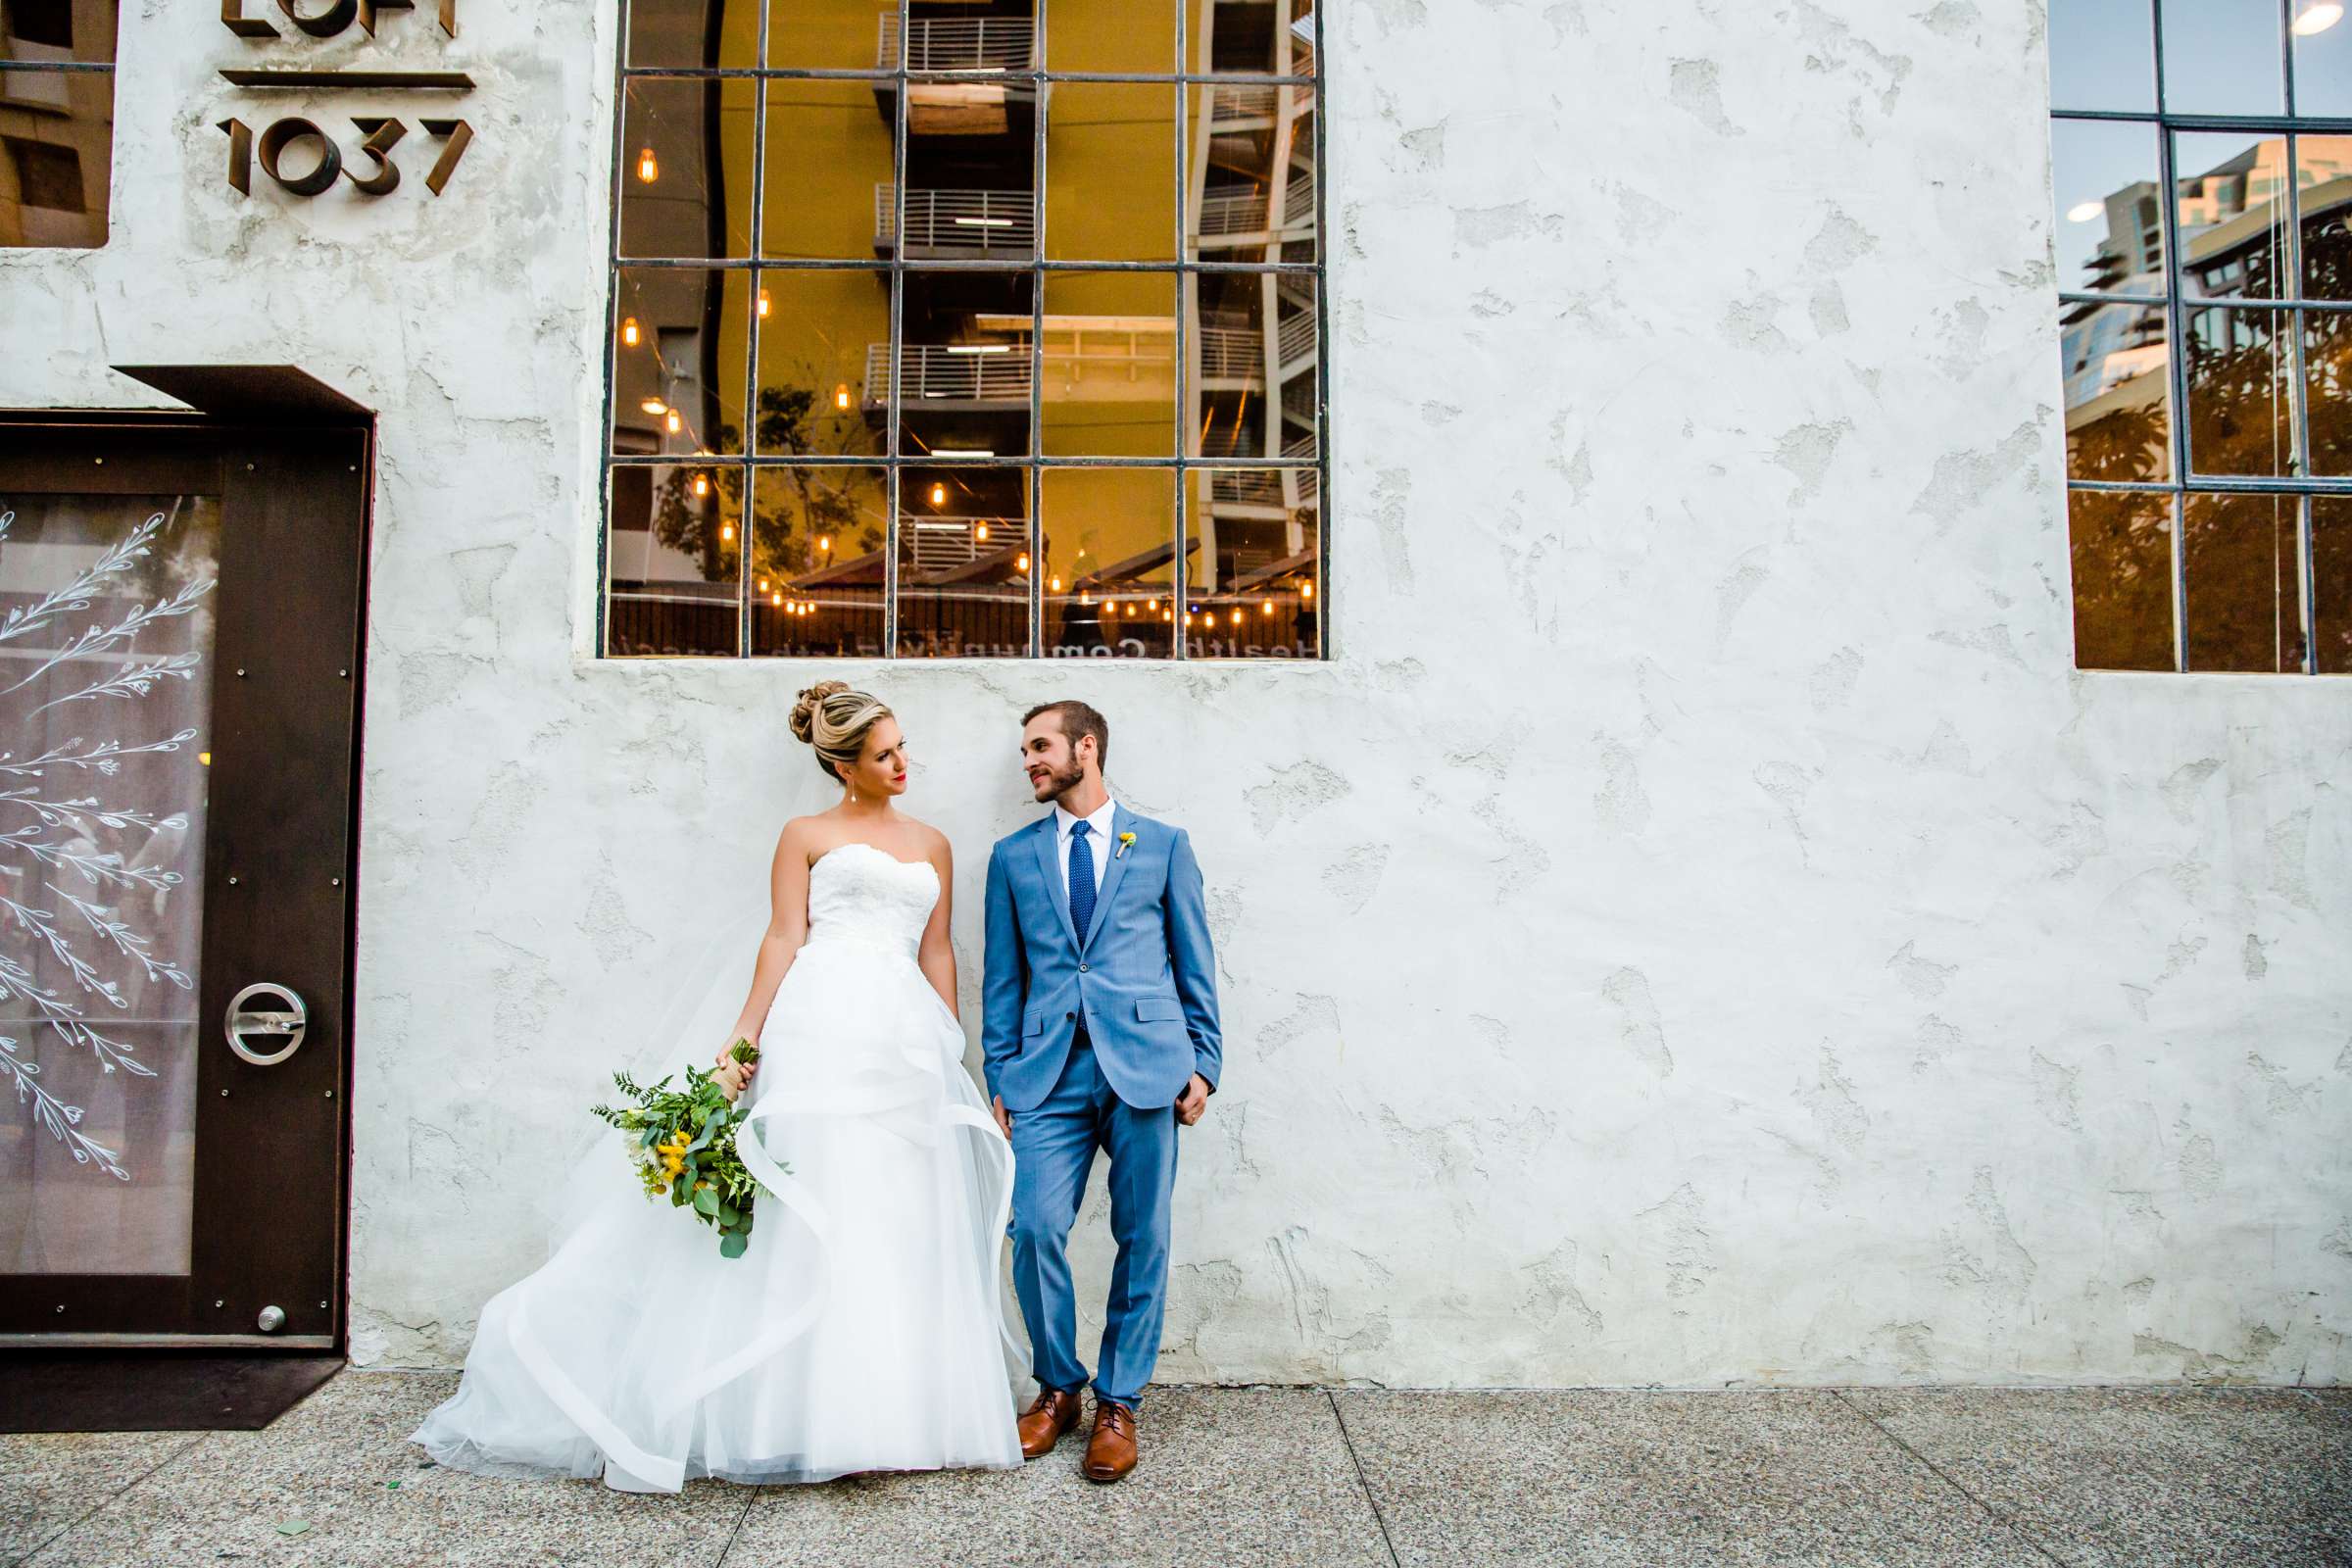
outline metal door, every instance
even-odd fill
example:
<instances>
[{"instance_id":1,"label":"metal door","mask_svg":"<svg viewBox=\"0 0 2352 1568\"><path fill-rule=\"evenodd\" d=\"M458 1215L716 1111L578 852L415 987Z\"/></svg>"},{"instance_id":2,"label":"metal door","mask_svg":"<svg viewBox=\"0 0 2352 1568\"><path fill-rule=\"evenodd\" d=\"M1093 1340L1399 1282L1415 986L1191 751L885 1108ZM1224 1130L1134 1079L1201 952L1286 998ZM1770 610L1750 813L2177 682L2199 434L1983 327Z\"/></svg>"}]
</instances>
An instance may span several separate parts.
<instances>
[{"instance_id":1,"label":"metal door","mask_svg":"<svg viewBox=\"0 0 2352 1568\"><path fill-rule=\"evenodd\" d=\"M0 1339L9 1343L340 1346L346 1171L347 1031L368 434L365 428L279 431L194 421L32 423L0 420Z\"/></svg>"}]
</instances>

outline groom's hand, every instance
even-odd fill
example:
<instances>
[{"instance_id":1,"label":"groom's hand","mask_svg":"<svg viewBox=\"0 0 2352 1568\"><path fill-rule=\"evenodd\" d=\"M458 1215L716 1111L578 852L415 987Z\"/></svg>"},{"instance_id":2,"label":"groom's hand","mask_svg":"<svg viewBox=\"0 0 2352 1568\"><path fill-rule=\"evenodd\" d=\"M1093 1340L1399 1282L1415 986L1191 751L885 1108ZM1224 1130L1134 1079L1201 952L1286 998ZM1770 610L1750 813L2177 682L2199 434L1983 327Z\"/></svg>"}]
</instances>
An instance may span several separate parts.
<instances>
[{"instance_id":1,"label":"groom's hand","mask_svg":"<svg viewBox=\"0 0 2352 1568\"><path fill-rule=\"evenodd\" d=\"M1011 1122L1001 1096L993 1098L994 1114L1000 1127L1005 1138L1009 1141Z\"/></svg>"},{"instance_id":2,"label":"groom's hand","mask_svg":"<svg viewBox=\"0 0 2352 1568\"><path fill-rule=\"evenodd\" d=\"M1204 1113L1210 1091L1208 1083L1202 1075L1194 1073L1185 1090L1175 1102L1175 1108L1180 1124L1188 1127L1197 1124Z\"/></svg>"}]
</instances>

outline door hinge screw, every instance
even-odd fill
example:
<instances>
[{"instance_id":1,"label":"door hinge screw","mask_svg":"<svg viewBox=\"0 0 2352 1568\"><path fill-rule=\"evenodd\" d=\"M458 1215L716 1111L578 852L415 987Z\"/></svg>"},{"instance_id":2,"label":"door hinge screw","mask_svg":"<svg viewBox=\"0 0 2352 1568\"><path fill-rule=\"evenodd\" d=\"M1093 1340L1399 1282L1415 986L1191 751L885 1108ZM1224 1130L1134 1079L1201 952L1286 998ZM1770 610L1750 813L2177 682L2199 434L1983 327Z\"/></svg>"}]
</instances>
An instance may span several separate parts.
<instances>
[{"instance_id":1,"label":"door hinge screw","mask_svg":"<svg viewBox=\"0 0 2352 1568\"><path fill-rule=\"evenodd\" d=\"M246 668L242 667L236 667L235 674L240 678L244 678L247 674Z\"/></svg>"},{"instance_id":2,"label":"door hinge screw","mask_svg":"<svg viewBox=\"0 0 2352 1568\"><path fill-rule=\"evenodd\" d=\"M232 874L227 879L228 885L237 885L238 881L238 877Z\"/></svg>"},{"instance_id":3,"label":"door hinge screw","mask_svg":"<svg viewBox=\"0 0 2352 1568\"><path fill-rule=\"evenodd\" d=\"M216 1298L215 1305L216 1309L224 1307L225 1304L224 1299Z\"/></svg>"},{"instance_id":4,"label":"door hinge screw","mask_svg":"<svg viewBox=\"0 0 2352 1568\"><path fill-rule=\"evenodd\" d=\"M221 1098L230 1098L230 1090L226 1088L222 1088L220 1093Z\"/></svg>"},{"instance_id":5,"label":"door hinge screw","mask_svg":"<svg viewBox=\"0 0 2352 1568\"><path fill-rule=\"evenodd\" d=\"M338 876L330 878L330 886L336 887L340 887L342 879Z\"/></svg>"},{"instance_id":6,"label":"door hinge screw","mask_svg":"<svg viewBox=\"0 0 2352 1568\"><path fill-rule=\"evenodd\" d=\"M338 672L339 678L348 679L350 672L348 668L341 668Z\"/></svg>"},{"instance_id":7,"label":"door hinge screw","mask_svg":"<svg viewBox=\"0 0 2352 1568\"><path fill-rule=\"evenodd\" d=\"M335 1097L332 1089L323 1092L323 1098L330 1100Z\"/></svg>"}]
</instances>

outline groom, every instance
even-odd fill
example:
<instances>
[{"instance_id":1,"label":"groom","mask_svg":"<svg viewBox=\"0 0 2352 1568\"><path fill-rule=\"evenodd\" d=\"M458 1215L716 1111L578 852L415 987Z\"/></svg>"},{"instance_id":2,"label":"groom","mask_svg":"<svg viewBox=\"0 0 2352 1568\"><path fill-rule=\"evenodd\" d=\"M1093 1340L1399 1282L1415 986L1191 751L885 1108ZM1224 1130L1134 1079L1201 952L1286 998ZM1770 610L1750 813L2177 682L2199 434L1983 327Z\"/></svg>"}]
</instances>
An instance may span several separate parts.
<instances>
[{"instance_id":1,"label":"groom","mask_svg":"<svg viewBox=\"0 0 2352 1568\"><path fill-rule=\"evenodd\" d=\"M1110 1224L1117 1248L1096 1375L1094 1424L1081 1473L1094 1482L1117 1482L1137 1461L1136 1407L1160 1347L1178 1127L1198 1123L1215 1087L1221 1053L1213 962L1200 875L1186 833L1116 807L1102 781L1109 738L1106 719L1083 701L1045 704L1026 714L1020 754L1036 798L1054 812L995 844L987 872L983 1045L988 1091L1016 1156L1011 1227L1015 1287L1030 1334L1040 1394L1018 1423L1024 1457L1043 1457L1078 1420L1088 1370L1077 1357L1072 1285L1065 1247L1098 1147L1109 1154Z\"/></svg>"}]
</instances>

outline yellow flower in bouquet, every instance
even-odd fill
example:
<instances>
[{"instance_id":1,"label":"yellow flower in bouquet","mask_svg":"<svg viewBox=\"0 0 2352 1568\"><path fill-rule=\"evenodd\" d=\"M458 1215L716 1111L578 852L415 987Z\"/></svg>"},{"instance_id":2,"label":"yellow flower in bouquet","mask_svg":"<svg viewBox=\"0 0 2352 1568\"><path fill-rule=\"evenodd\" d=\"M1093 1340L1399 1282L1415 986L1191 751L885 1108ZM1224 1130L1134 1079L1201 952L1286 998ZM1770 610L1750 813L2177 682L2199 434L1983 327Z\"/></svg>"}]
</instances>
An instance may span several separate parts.
<instances>
[{"instance_id":1,"label":"yellow flower in bouquet","mask_svg":"<svg viewBox=\"0 0 2352 1568\"><path fill-rule=\"evenodd\" d=\"M619 1107L598 1104L591 1112L625 1135L630 1158L649 1199L667 1197L673 1207L687 1208L718 1233L722 1257L740 1257L748 1248L757 1196L764 1190L742 1163L737 1148L738 1131L749 1110L737 1106L730 1081L689 1066L684 1090L673 1090L667 1077L651 1086L640 1086L623 1073L613 1074L614 1084L632 1103ZM729 1050L733 1061L750 1065L758 1060L758 1048L739 1038Z\"/></svg>"}]
</instances>

